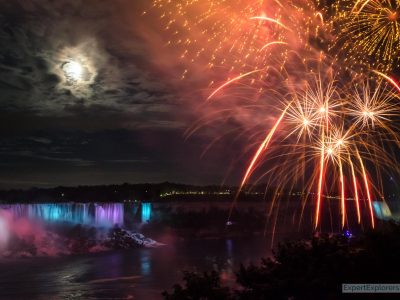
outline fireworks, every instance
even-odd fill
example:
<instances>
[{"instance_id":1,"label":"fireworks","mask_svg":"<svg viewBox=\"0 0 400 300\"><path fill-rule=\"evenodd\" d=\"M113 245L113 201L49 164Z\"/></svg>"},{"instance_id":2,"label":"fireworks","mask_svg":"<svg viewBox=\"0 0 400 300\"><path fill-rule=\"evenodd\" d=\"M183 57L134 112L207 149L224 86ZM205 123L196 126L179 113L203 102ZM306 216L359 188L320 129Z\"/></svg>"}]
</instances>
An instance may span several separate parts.
<instances>
[{"instance_id":1,"label":"fireworks","mask_svg":"<svg viewBox=\"0 0 400 300\"><path fill-rule=\"evenodd\" d=\"M270 183L276 186L283 182L287 186L302 186L304 195L316 195L315 226L318 226L323 202L328 195L336 195L340 201L342 226L345 226L347 198L354 199L359 223L360 221L360 195L366 201L371 219L371 225L375 226L372 207L372 192L380 196L380 187L374 185L372 179L379 176L379 172L374 173L366 169L366 164L372 164L377 168L384 167L394 160L384 149L383 145L389 141L398 140L392 119L399 114L396 102L400 100L390 84L378 80L374 88L368 83L348 87L333 79L325 80L319 75L311 75L306 87L289 94L281 112L275 123L268 132L253 156L241 183L242 189L257 168L268 165L268 170L261 177L274 176Z\"/></svg>"},{"instance_id":2,"label":"fireworks","mask_svg":"<svg viewBox=\"0 0 400 300\"><path fill-rule=\"evenodd\" d=\"M398 66L400 0L390 0L338 1L330 7L322 1L310 1L294 0L282 2L275 0L244 1L212 0L171 1L153 0L153 8L162 12L161 17L172 37L168 43L181 51L181 58L192 64L206 65L209 72L211 90L207 99L211 103L217 102L234 108L221 110L225 115L234 110L232 117L239 119L235 95L229 92L235 89L244 89L239 98L253 101L255 127L265 129L254 131L249 146L253 152L240 183L240 190L245 189L250 182L266 181L276 192L272 200L271 210L283 191L301 190L303 205L311 201L315 211L313 219L315 229L319 227L326 199L337 199L340 209L340 222L342 227L346 226L348 205L354 205L358 223L362 222L362 213L367 211L371 227L375 226L372 202L376 197L384 199L381 173L394 164L395 156L385 148L400 145L396 123L400 113L398 106L400 87L395 78L386 72ZM273 122L258 118L260 111L265 112ZM247 132L251 132L252 126L241 121ZM188 76L189 71L185 69L184 76Z\"/></svg>"},{"instance_id":3,"label":"fireworks","mask_svg":"<svg viewBox=\"0 0 400 300\"><path fill-rule=\"evenodd\" d=\"M400 0L361 0L357 1L338 1L337 8L338 12L336 17L338 32L336 49L342 47L341 55L348 56L352 64L360 64L369 66L382 71L390 71L395 67L399 67L400 27Z\"/></svg>"},{"instance_id":4,"label":"fireworks","mask_svg":"<svg viewBox=\"0 0 400 300\"><path fill-rule=\"evenodd\" d=\"M320 59L320 53L309 43L321 43L326 38L319 35L330 30L320 30L325 27L320 14L312 2L304 0L296 0L288 1L283 4L279 1L247 0L232 1L228 0L204 0L176 1L154 0L151 11L159 11L159 17L164 27L165 32L171 37L166 44L180 53L179 58L186 66L182 71L182 78L188 77L193 69L193 65L202 66L202 71L207 70L210 77L210 86L216 85L216 79L222 79L222 74L228 74L229 79L239 76L257 69L263 69L269 66L283 71L293 56L301 56L300 52L308 50L307 59ZM264 74L260 73L253 81L264 80Z\"/></svg>"},{"instance_id":5,"label":"fireworks","mask_svg":"<svg viewBox=\"0 0 400 300\"><path fill-rule=\"evenodd\" d=\"M392 101L397 96L392 93L385 92L385 89L381 89L382 82L378 82L378 86L375 91L371 90L368 82L360 89L354 89L352 96L353 96L352 101L348 104L350 105L349 114L354 117L354 126L361 127L361 129L369 128L375 129L375 125L383 128L387 127L386 123L390 123L390 119L394 116L398 114L398 104Z\"/></svg>"}]
</instances>

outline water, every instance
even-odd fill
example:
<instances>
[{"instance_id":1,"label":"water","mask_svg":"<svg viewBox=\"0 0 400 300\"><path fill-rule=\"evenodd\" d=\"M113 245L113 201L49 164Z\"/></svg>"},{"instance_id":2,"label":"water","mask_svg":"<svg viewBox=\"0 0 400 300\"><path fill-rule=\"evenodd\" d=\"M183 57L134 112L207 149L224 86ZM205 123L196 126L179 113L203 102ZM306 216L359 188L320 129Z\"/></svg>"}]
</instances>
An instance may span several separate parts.
<instances>
[{"instance_id":1,"label":"water","mask_svg":"<svg viewBox=\"0 0 400 300\"><path fill-rule=\"evenodd\" d=\"M161 299L161 292L166 289L170 289L173 284L181 280L181 270L206 270L217 269L223 276L227 284L233 284L234 276L234 269L241 263L258 262L260 257L264 257L270 254L267 240L253 238L241 240L220 240L172 241L165 247L154 249L136 249L131 251L113 252L91 255L54 258L35 258L27 260L0 261L0 299L131 299Z\"/></svg>"},{"instance_id":2,"label":"water","mask_svg":"<svg viewBox=\"0 0 400 300\"><path fill-rule=\"evenodd\" d=\"M182 281L181 270L210 270L215 269L220 272L225 283L234 284L234 271L242 261L246 264L251 262L258 263L260 257L270 256L269 244L268 240L253 238L249 239L205 240L182 241L169 237L164 237L170 243L162 248L150 249L137 249L129 251L110 252L98 254L57 258L36 258L25 260L4 261L0 262L0 299L138 299L151 300L162 299L161 292L166 289L170 289L174 283Z\"/></svg>"},{"instance_id":3,"label":"water","mask_svg":"<svg viewBox=\"0 0 400 300\"><path fill-rule=\"evenodd\" d=\"M184 239L175 233L165 230L157 233L158 242L166 243L163 247L151 249L142 248L123 251L113 251L91 254L54 256L54 251L43 251L39 254L48 256L24 258L14 257L0 258L0 299L138 299L153 300L162 299L161 292L172 287L176 282L182 282L182 270L215 270L219 272L225 284L234 285L234 274L240 264L258 263L261 257L271 256L271 237L246 237L231 239ZM34 233L40 237L49 237L49 232L44 230L81 224L98 228L109 228L116 224L127 227L135 223L136 229L169 210L161 209L160 204L140 203L123 204L119 203L51 203L49 204L26 204L4 205L0 207L0 246L7 247L7 236ZM188 209L196 209L196 205L192 203ZM38 243L39 239L27 239ZM49 244L46 239L40 245Z\"/></svg>"}]
</instances>

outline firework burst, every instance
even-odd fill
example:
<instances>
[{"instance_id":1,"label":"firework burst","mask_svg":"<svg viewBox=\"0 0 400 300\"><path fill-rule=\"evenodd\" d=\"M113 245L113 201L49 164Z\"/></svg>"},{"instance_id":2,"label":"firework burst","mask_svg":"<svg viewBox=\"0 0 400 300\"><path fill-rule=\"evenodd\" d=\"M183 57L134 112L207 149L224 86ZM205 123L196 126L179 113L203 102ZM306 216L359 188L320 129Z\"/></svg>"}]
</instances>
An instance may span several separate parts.
<instances>
[{"instance_id":1,"label":"firework burst","mask_svg":"<svg viewBox=\"0 0 400 300\"><path fill-rule=\"evenodd\" d=\"M351 65L361 64L365 68L369 66L380 71L388 71L399 67L400 27L400 0L360 0L358 1L338 1L337 6L337 13L334 17L337 24L337 36L336 45L332 48L336 51L341 48L340 55L348 57Z\"/></svg>"},{"instance_id":2,"label":"firework burst","mask_svg":"<svg viewBox=\"0 0 400 300\"><path fill-rule=\"evenodd\" d=\"M208 0L172 1L154 0L152 9L145 13L157 12L167 34L171 37L166 44L181 53L180 58L186 66L182 73L182 78L190 77L190 69L194 64L203 66L203 70L208 70L210 87L218 85L217 80L227 75L228 80L253 71L268 68L276 68L282 73L294 56L317 60L321 59L321 54L314 46L323 44L327 37L328 29L323 30L327 26L323 21L322 15L317 9L313 2L302 0L293 0L282 3L278 1L254 0L250 1ZM259 85L258 81L264 80L265 73L260 73L252 77L252 85ZM308 51L307 55L303 55L302 51Z\"/></svg>"},{"instance_id":3,"label":"firework burst","mask_svg":"<svg viewBox=\"0 0 400 300\"><path fill-rule=\"evenodd\" d=\"M396 159L385 151L384 145L390 143L399 144L394 120L399 114L396 102L400 100L391 84L377 80L373 88L368 81L351 87L333 79L323 79L321 75L314 74L307 81L307 86L288 94L286 103L281 106L283 110L279 113L275 123L267 133L251 160L243 178L241 185L242 189L257 169L263 166L268 170L257 179L273 176L268 182L275 186L283 183L286 187L295 186L303 188L304 201L315 200L315 228L319 225L321 211L325 198L335 197L340 201L342 226L346 225L347 200L354 200L358 222L360 222L360 202L364 203L369 213L372 227L375 224L372 207L373 196L382 197L382 187L374 184L382 169L393 163ZM373 166L369 170L366 166Z\"/></svg>"}]
</instances>

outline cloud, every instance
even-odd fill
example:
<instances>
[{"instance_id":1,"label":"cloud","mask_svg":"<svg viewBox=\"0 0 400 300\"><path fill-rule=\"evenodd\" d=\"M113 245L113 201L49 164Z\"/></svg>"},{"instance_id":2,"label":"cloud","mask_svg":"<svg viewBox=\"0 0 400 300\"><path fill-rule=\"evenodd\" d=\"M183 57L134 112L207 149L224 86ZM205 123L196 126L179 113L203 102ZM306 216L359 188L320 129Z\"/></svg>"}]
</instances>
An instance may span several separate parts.
<instances>
[{"instance_id":1,"label":"cloud","mask_svg":"<svg viewBox=\"0 0 400 300\"><path fill-rule=\"evenodd\" d=\"M174 181L192 183L213 183L222 181L221 176L226 175L221 170L220 162L229 162L230 157L239 157L237 147L230 147L225 144L215 146L216 151L212 151L203 159L199 158L206 144L202 138L195 138L185 141L179 130L170 129L161 131L152 127L145 130L99 130L92 132L85 132L78 130L61 131L57 130L37 131L35 135L21 134L17 136L1 137L0 142L0 187L15 186L33 186L37 182L48 183L47 186L56 185L101 184L106 183Z\"/></svg>"}]
</instances>

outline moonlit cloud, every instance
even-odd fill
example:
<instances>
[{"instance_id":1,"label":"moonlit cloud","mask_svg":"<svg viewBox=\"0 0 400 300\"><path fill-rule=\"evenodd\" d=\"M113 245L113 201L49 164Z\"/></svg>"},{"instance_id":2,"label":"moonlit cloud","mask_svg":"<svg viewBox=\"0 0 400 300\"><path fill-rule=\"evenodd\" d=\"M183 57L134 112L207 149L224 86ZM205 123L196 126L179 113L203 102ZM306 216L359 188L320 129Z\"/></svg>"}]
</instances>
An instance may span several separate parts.
<instances>
[{"instance_id":1,"label":"moonlit cloud","mask_svg":"<svg viewBox=\"0 0 400 300\"><path fill-rule=\"evenodd\" d=\"M98 52L96 43L93 40L73 48L66 48L57 53L53 63L52 70L56 74L61 78L58 88L70 91L75 96L79 98L90 98L92 94L91 85L96 81L97 71L96 65L101 68L102 66L103 60L101 56Z\"/></svg>"},{"instance_id":2,"label":"moonlit cloud","mask_svg":"<svg viewBox=\"0 0 400 300\"><path fill-rule=\"evenodd\" d=\"M152 95L158 92L164 96L169 95L170 99L174 97L166 86L160 87L160 78L155 70L151 68L152 62L145 49L136 50L129 45L133 43L141 43L135 35L126 31L126 24L120 22L119 10L130 2L117 0L111 5L109 1L56 1L37 0L33 1L0 2L0 40L3 46L0 52L0 87L3 91L0 95L0 108L17 111L27 111L41 115L60 115L71 112L70 106L78 105L86 110L96 106L109 107L110 111L118 110L122 112L143 113L143 108L133 108L132 99L140 97L140 103L151 105L153 103L162 101ZM133 18L140 10L132 10ZM79 74L72 75L74 67Z\"/></svg>"}]
</instances>

